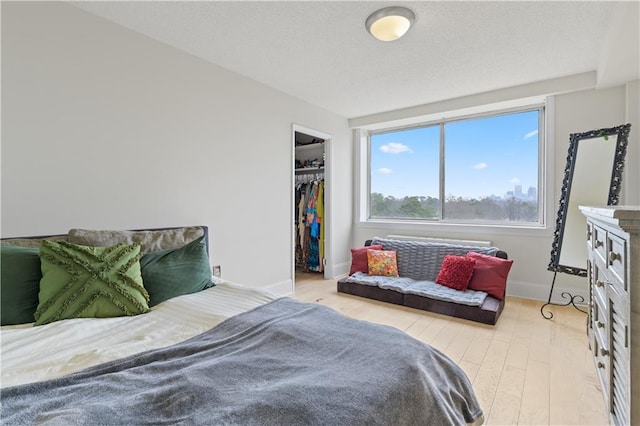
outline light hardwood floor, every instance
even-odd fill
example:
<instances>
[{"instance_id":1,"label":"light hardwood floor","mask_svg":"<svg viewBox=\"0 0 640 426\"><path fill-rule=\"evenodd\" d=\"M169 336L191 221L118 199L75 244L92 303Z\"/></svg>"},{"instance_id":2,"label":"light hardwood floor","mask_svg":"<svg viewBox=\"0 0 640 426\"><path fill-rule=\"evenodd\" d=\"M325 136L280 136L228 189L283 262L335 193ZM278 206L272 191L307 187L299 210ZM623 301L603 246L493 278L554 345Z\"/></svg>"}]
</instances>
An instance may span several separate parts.
<instances>
[{"instance_id":1,"label":"light hardwood floor","mask_svg":"<svg viewBox=\"0 0 640 426\"><path fill-rule=\"evenodd\" d=\"M512 297L508 297L504 310L496 327L349 295L336 292L336 280L324 280L317 274L299 274L296 278L296 288L293 297L301 301L317 303L328 306L348 316L397 328L445 353L462 367L470 379L484 412L487 425L607 425L608 420L592 356L588 348L586 332L586 316L571 307L550 307L554 315L553 320L546 320L539 314L542 302Z\"/></svg>"}]
</instances>

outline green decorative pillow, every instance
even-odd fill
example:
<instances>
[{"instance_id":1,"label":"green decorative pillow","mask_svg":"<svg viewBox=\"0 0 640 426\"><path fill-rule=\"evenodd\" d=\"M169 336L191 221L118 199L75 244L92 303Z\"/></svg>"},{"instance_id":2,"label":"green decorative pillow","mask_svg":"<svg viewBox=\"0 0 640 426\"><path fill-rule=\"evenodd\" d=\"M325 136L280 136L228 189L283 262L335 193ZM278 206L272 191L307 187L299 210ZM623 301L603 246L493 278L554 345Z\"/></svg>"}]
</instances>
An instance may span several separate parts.
<instances>
[{"instance_id":1,"label":"green decorative pillow","mask_svg":"<svg viewBox=\"0 0 640 426\"><path fill-rule=\"evenodd\" d=\"M110 247L93 247L77 245L63 241L59 242L43 241L40 250L42 276L39 295L39 304L35 314L36 326L64 319L77 318L95 318L137 315L148 311L149 296L142 283L140 268L140 245L136 243L131 245L120 244Z\"/></svg>"},{"instance_id":2,"label":"green decorative pillow","mask_svg":"<svg viewBox=\"0 0 640 426\"><path fill-rule=\"evenodd\" d=\"M204 237L201 237L194 241L177 249L169 249L152 252L143 255L140 262L143 282L150 296L149 306L154 306L161 302L177 296L197 292L213 286L211 270Z\"/></svg>"},{"instance_id":3,"label":"green decorative pillow","mask_svg":"<svg viewBox=\"0 0 640 426\"><path fill-rule=\"evenodd\" d=\"M38 295L40 283L42 276L40 264L39 250L35 248L1 245L0 249L1 253L0 266L0 286L1 290L0 299L0 307L1 325L11 325L35 322L34 316L38 303Z\"/></svg>"}]
</instances>

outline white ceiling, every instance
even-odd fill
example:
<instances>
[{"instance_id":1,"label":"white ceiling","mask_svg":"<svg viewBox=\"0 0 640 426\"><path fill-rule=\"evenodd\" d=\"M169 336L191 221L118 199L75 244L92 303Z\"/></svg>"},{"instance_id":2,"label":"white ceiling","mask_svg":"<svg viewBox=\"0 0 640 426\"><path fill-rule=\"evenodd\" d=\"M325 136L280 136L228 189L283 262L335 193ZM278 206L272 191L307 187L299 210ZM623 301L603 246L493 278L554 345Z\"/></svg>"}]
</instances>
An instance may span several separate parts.
<instances>
[{"instance_id":1,"label":"white ceiling","mask_svg":"<svg viewBox=\"0 0 640 426\"><path fill-rule=\"evenodd\" d=\"M510 2L459 1L437 2L323 1L279 2L263 1L141 2L72 2L76 6L179 49L348 118L358 117L518 85L597 70L616 5L611 2L550 2L542 1ZM395 42L380 42L365 32L364 21L371 12L389 5L404 5L415 11L416 21L406 36Z\"/></svg>"}]
</instances>

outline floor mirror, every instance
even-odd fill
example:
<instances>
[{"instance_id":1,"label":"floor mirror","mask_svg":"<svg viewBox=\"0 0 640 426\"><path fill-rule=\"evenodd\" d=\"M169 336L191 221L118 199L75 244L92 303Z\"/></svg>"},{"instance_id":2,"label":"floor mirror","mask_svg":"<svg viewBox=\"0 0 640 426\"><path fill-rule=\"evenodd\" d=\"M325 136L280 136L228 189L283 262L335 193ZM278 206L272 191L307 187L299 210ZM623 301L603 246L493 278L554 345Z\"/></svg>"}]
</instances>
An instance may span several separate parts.
<instances>
[{"instance_id":1,"label":"floor mirror","mask_svg":"<svg viewBox=\"0 0 640 426\"><path fill-rule=\"evenodd\" d=\"M552 302L553 292L557 274L564 273L587 277L587 268L585 244L586 232L586 221L578 209L578 205L614 205L618 204L629 132L631 124L571 134L556 220L556 226L553 238L550 261L547 269L554 273L547 303L542 306L540 311L543 317L551 320L553 313L543 310L549 305L565 306L572 305L577 309L587 313L576 305L584 304L584 296L563 292L560 297L567 302L559 303Z\"/></svg>"}]
</instances>

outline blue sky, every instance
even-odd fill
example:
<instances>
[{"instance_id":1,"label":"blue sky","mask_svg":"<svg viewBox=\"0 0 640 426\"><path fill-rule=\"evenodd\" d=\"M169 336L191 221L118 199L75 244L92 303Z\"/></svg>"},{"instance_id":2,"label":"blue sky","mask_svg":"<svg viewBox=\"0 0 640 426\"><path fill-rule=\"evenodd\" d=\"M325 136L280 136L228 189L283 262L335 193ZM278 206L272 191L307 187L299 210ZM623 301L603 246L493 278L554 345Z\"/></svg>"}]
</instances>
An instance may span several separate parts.
<instances>
[{"instance_id":1,"label":"blue sky","mask_svg":"<svg viewBox=\"0 0 640 426\"><path fill-rule=\"evenodd\" d=\"M473 198L492 195L503 196L520 184L524 193L531 187L537 188L538 158L538 110L504 115L449 122L445 126L445 194ZM371 191L400 197L416 195L438 197L439 167L439 125L380 134L374 134L371 138Z\"/></svg>"}]
</instances>

